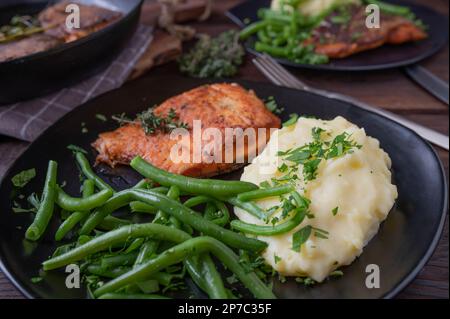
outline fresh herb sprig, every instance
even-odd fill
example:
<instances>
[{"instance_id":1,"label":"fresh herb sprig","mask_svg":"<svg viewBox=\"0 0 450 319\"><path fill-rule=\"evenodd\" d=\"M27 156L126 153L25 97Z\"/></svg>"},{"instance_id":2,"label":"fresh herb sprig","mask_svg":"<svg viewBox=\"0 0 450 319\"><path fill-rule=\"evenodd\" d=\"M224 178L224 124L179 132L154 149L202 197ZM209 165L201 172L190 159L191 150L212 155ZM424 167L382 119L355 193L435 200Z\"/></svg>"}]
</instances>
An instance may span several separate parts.
<instances>
[{"instance_id":1,"label":"fresh herb sprig","mask_svg":"<svg viewBox=\"0 0 450 319\"><path fill-rule=\"evenodd\" d=\"M172 131L177 128L181 128L188 129L188 124L180 121L178 116L175 110L171 108L167 115L159 115L155 114L154 109L150 107L150 109L138 114L135 120L130 119L125 113L118 115L112 116L112 119L116 121L121 125L130 124L134 124L139 123L142 127L144 131L147 135L151 135L158 132L167 133Z\"/></svg>"}]
</instances>

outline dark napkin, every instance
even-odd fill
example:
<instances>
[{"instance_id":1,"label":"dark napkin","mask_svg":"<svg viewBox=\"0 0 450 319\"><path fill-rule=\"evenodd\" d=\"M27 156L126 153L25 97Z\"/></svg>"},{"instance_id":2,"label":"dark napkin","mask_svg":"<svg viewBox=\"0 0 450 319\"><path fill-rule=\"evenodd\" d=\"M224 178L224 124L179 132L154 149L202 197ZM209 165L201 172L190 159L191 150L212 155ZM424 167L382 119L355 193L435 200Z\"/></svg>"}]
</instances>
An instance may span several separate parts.
<instances>
[{"instance_id":1,"label":"dark napkin","mask_svg":"<svg viewBox=\"0 0 450 319\"><path fill-rule=\"evenodd\" d=\"M101 94L119 87L126 81L132 71L134 66L148 47L153 38L153 28L141 25L127 46L114 61L110 64L108 68L99 74L78 84L47 96L7 106L0 107L0 135L5 135L28 141L32 141L51 125L64 115L76 107Z\"/></svg>"}]
</instances>

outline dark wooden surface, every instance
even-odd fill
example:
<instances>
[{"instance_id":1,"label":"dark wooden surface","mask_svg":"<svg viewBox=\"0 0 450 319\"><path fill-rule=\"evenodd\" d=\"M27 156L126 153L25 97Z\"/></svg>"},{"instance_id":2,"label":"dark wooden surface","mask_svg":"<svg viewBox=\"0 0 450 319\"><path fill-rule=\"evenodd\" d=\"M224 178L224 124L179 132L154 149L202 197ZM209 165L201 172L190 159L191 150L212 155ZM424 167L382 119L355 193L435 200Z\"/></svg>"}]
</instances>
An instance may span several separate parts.
<instances>
[{"instance_id":1,"label":"dark wooden surface","mask_svg":"<svg viewBox=\"0 0 450 319\"><path fill-rule=\"evenodd\" d=\"M360 73L321 73L309 71L294 71L298 77L312 86L323 89L331 90L350 95L370 104L390 110L417 122L447 134L449 133L449 111L448 106L435 99L414 83L399 69L384 71ZM448 213L444 232L437 249L430 260L417 277L398 297L403 298L449 298L449 240ZM229 8L237 4L243 0L216 0L213 15L209 21L193 24L201 32L215 34L235 26L222 14ZM7 169L27 146L27 143L4 137L0 137L0 178ZM421 64L441 78L448 82L449 78L449 51L448 46L439 53ZM0 272L0 298L23 298L18 290ZM240 72L239 77L250 80L259 81L267 81L255 68L248 56L247 62ZM448 16L449 6L448 0L415 0L426 5ZM177 73L176 65L172 63L154 70L149 76L158 76L158 74ZM448 180L448 168L449 156L447 151L435 148L444 164Z\"/></svg>"}]
</instances>

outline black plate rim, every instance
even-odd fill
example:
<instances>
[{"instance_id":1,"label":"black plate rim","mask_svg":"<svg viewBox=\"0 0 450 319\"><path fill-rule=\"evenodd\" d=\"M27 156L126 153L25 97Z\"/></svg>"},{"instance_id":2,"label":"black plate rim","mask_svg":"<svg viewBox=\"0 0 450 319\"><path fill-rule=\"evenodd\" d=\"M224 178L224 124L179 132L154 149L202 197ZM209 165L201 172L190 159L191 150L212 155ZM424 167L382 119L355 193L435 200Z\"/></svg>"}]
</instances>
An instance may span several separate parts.
<instances>
[{"instance_id":1,"label":"black plate rim","mask_svg":"<svg viewBox=\"0 0 450 319\"><path fill-rule=\"evenodd\" d=\"M432 49L413 58L397 62L386 63L378 65L366 66L339 66L327 64L319 65L300 64L284 59L274 57L275 60L284 65L291 67L312 70L334 71L339 72L343 71L350 72L356 72L369 71L384 70L409 66L415 64L433 56L439 52L445 45L448 41L449 35L447 31L445 42L444 40ZM242 3L228 10L225 14L231 21L241 28L245 26L242 20L233 13L238 10L244 4ZM261 54L248 44L246 40L245 45L247 51L256 56L260 56ZM413 6L417 8L424 8L433 11L438 15L441 15L429 7L414 3Z\"/></svg>"},{"instance_id":2,"label":"black plate rim","mask_svg":"<svg viewBox=\"0 0 450 319\"><path fill-rule=\"evenodd\" d=\"M97 38L115 29L123 23L123 22L128 20L139 11L142 5L144 0L138 0L135 7L129 12L118 20L99 30L77 40L72 42L66 43L61 44L53 48L43 51L35 53L4 62L0 62L0 68L8 66L36 60L40 58L55 54L72 49L73 47L80 46L88 42L93 41Z\"/></svg>"},{"instance_id":3,"label":"black plate rim","mask_svg":"<svg viewBox=\"0 0 450 319\"><path fill-rule=\"evenodd\" d=\"M439 165L440 171L439 177L441 181L444 198L443 197L441 216L439 224L426 252L417 263L403 279L381 298L384 299L392 299L404 289L413 281L429 260L435 251L442 236L445 222L447 214L449 197L448 190L448 185L443 164L436 151L429 142L425 140L414 131L403 125L372 111L361 108L347 101L342 101L351 107L355 107L391 123L401 127L422 142L431 153ZM123 89L119 88L114 90L107 92L83 104L66 114L40 134L35 141L30 144L19 154L18 159L24 155L32 145L45 138L46 133L54 128L58 123L63 121L81 108L85 107L106 95ZM19 291L28 299L38 299L34 295L18 282L3 262L4 256L0 250L0 269ZM269 83L236 79L234 80L222 80L222 82L235 82L249 88L253 85L258 86L262 85L276 87L281 89L295 92L300 90L283 87L278 87ZM7 170L0 180L0 190L6 181L6 177L10 174L14 166L14 162ZM161 77L175 82L166 82L175 84L177 79L186 79L185 77L169 75ZM194 81L199 85L217 82L216 80L208 79L195 79ZM326 99L332 99L313 92L304 92L304 93L320 97ZM125 85L132 85L135 80Z\"/></svg>"}]
</instances>

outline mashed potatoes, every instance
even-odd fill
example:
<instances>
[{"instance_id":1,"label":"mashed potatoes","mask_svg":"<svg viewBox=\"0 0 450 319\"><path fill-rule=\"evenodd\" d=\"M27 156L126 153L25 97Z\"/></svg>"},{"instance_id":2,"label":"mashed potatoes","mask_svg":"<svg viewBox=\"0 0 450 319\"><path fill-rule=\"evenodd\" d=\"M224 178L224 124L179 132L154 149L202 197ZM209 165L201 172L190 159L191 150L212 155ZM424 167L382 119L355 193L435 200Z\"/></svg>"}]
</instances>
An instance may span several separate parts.
<instances>
[{"instance_id":1,"label":"mashed potatoes","mask_svg":"<svg viewBox=\"0 0 450 319\"><path fill-rule=\"evenodd\" d=\"M310 210L315 218L307 218L292 231L277 236L257 238L268 243L267 249L263 252L263 256L270 265L281 274L287 276L308 276L319 282L323 281L332 271L343 265L348 265L362 253L364 247L378 231L380 223L386 218L398 195L396 186L391 184L390 157L380 148L379 141L366 135L365 131L340 116L331 121L300 118L296 124L277 131L272 137L267 148L244 171L241 180L258 184L285 175L278 170L272 174L265 173L261 166L276 159L279 167L284 163L291 164L269 149L274 143L278 142L277 150L283 151L300 147L313 141L313 129L319 128L326 130L321 134L323 141L330 141L344 132L350 134L350 139L362 147L342 156L324 160L318 166L316 178L305 183L303 176L295 182L297 191L311 201ZM328 232L327 239L311 235L298 252L292 249L292 235L307 224ZM241 220L253 224L268 225L237 207L234 212ZM269 209L280 204L280 197L273 197L257 201L260 207ZM298 176L302 176L303 167L298 165ZM274 216L282 214L278 209Z\"/></svg>"},{"instance_id":2,"label":"mashed potatoes","mask_svg":"<svg viewBox=\"0 0 450 319\"><path fill-rule=\"evenodd\" d=\"M321 14L329 10L338 5L352 4L354 3L359 4L361 0L303 0L299 6L299 11L305 15L312 16L316 16ZM281 6L282 0L272 0L272 9L278 10Z\"/></svg>"}]
</instances>

